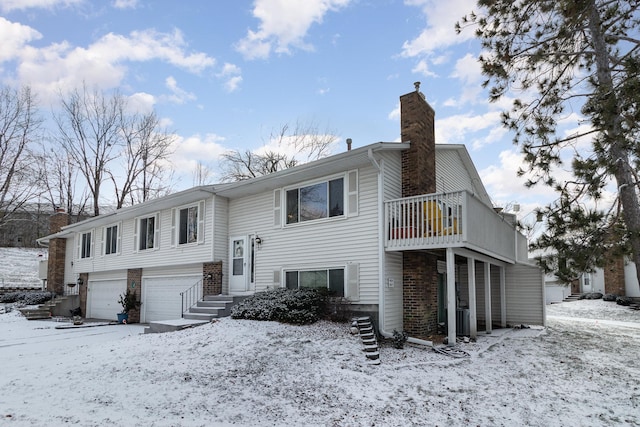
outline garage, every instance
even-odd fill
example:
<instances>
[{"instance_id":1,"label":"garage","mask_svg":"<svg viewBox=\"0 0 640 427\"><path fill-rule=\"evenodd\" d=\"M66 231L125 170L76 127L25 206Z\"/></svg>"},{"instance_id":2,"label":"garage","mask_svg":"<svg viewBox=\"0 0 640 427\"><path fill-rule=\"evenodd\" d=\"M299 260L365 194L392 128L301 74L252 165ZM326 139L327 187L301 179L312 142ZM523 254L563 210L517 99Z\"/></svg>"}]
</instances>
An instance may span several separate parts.
<instances>
[{"instance_id":1,"label":"garage","mask_svg":"<svg viewBox=\"0 0 640 427\"><path fill-rule=\"evenodd\" d=\"M96 319L117 320L117 313L122 312L122 307L118 302L120 295L126 291L126 279L113 279L111 280L89 280L87 295L87 317Z\"/></svg>"},{"instance_id":2,"label":"garage","mask_svg":"<svg viewBox=\"0 0 640 427\"><path fill-rule=\"evenodd\" d=\"M202 275L196 275L194 276L176 276L143 278L143 292L141 312L141 321L145 323L153 321L168 320L177 319L181 317L181 305L182 301L180 293L186 290L202 280Z\"/></svg>"}]
</instances>

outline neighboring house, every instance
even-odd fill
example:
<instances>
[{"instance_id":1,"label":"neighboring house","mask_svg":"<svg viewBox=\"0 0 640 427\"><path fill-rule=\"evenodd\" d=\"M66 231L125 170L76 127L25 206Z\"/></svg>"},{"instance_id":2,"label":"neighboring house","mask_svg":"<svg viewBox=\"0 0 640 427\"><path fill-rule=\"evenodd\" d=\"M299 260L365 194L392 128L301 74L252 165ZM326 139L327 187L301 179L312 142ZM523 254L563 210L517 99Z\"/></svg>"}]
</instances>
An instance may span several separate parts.
<instances>
[{"instance_id":1,"label":"neighboring house","mask_svg":"<svg viewBox=\"0 0 640 427\"><path fill-rule=\"evenodd\" d=\"M51 214L44 205L38 204L28 204L10 214L10 219L0 229L0 247L21 247L32 248L37 247L36 239L48 231L49 218ZM0 212L0 218L4 214Z\"/></svg>"},{"instance_id":2,"label":"neighboring house","mask_svg":"<svg viewBox=\"0 0 640 427\"><path fill-rule=\"evenodd\" d=\"M496 213L464 145L435 145L434 112L417 89L401 97L401 143L380 142L247 181L197 187L64 227L64 216L57 217L54 226L58 231L39 240L49 245L49 288L58 292L81 279L80 298L86 317L116 319L117 296L129 287L135 290L143 302L138 319L143 322L181 317L180 293L193 286L202 294L246 295L276 287L324 287L348 299L354 312L372 316L380 333L390 335L394 329L406 331L413 339L428 339L446 325L449 342L455 342L456 331L475 337L480 326L489 334L494 326L545 323L544 282L541 270L527 261L527 240L513 227L513 217Z\"/></svg>"},{"instance_id":3,"label":"neighboring house","mask_svg":"<svg viewBox=\"0 0 640 427\"><path fill-rule=\"evenodd\" d=\"M592 272L583 272L578 279L569 284L562 283L553 273L545 274L546 304L561 302L568 296L572 294L580 294L594 292L598 292L604 294L614 294L619 296L640 297L640 291L634 263L624 257L618 257L607 262L605 266L601 268L597 268Z\"/></svg>"}]
</instances>

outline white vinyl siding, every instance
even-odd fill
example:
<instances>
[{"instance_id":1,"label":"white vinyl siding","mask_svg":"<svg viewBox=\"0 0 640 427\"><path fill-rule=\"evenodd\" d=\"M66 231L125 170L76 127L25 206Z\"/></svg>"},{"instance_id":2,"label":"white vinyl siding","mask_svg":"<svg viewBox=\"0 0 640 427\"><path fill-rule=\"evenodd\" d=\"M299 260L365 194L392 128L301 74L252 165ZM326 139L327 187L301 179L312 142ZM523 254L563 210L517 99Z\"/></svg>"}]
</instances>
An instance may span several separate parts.
<instances>
[{"instance_id":1,"label":"white vinyl siding","mask_svg":"<svg viewBox=\"0 0 640 427\"><path fill-rule=\"evenodd\" d=\"M277 286L276 271L301 268L310 269L338 265L358 264L357 273L359 289L359 299L354 298L359 304L378 304L378 281L379 269L377 181L377 172L368 164L351 177L357 175L358 180L357 193L359 215L338 220L312 221L304 224L275 228L273 224L275 192L267 192L258 195L232 200L229 207L229 235L236 236L257 234L264 240L256 252L256 291L264 290L269 287ZM283 276L280 280L280 286L285 285ZM327 179L332 179L337 175L331 175ZM347 196L348 189L344 189Z\"/></svg>"},{"instance_id":2,"label":"white vinyl siding","mask_svg":"<svg viewBox=\"0 0 640 427\"><path fill-rule=\"evenodd\" d=\"M120 222L121 228L120 256L103 256L95 257L91 260L79 260L74 256L76 260L72 268L74 274L96 272L134 268L146 268L158 266L176 266L195 263L200 263L200 270L202 270L201 263L216 261L227 258L213 257L219 253L226 254L226 248L220 248L227 243L225 198L218 198L220 206L217 211L224 213L221 224L216 224L217 235L214 244L184 245L177 247L171 247L171 225L172 209L164 209L159 212L137 216L136 218L124 219ZM157 230L153 250L138 250L139 241L138 230L139 218L153 217L157 219L160 228ZM203 224L213 224L213 199L209 198L205 202ZM204 228L204 242L213 242L213 227L205 227ZM78 254L76 244L74 241L74 254ZM221 246L218 242L223 242Z\"/></svg>"},{"instance_id":3,"label":"white vinyl siding","mask_svg":"<svg viewBox=\"0 0 640 427\"><path fill-rule=\"evenodd\" d=\"M460 157L460 153L455 149L447 149L441 146L436 152L436 193L442 193L466 190L482 200L483 203L492 206L491 200L486 197L486 193L481 182L474 182L463 161Z\"/></svg>"},{"instance_id":4,"label":"white vinyl siding","mask_svg":"<svg viewBox=\"0 0 640 427\"><path fill-rule=\"evenodd\" d=\"M394 329L399 331L403 330L403 287L402 283L403 275L403 264L401 252L385 252L384 257L384 269L385 273L383 286L384 298L384 322L383 329L388 332L392 332ZM383 153L380 157L380 163L382 167L383 189L383 200L390 200L402 197L401 156L401 152ZM391 282L392 286L388 286Z\"/></svg>"},{"instance_id":5,"label":"white vinyl siding","mask_svg":"<svg viewBox=\"0 0 640 427\"><path fill-rule=\"evenodd\" d=\"M524 264L515 264L506 267L506 284L507 324L522 324L545 325L544 281L544 276L540 269L536 266Z\"/></svg>"}]
</instances>

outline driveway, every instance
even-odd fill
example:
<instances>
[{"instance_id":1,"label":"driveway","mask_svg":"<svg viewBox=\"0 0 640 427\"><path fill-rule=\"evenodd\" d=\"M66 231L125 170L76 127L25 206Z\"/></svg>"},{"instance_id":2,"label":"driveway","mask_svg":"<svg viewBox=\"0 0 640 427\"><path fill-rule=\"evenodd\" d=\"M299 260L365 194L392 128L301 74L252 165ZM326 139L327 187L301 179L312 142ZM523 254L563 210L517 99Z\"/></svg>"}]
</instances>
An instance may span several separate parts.
<instances>
[{"instance_id":1,"label":"driveway","mask_svg":"<svg viewBox=\"0 0 640 427\"><path fill-rule=\"evenodd\" d=\"M31 370L36 369L45 374L48 368L64 359L68 360L73 358L78 349L95 343L121 339L129 336L143 333L145 325L138 324L126 325L107 325L103 322L86 322L83 327L58 329L57 327L69 327L72 323L52 320L31 320L25 324L24 320L17 311L2 316L2 321L0 325L0 358L4 367L11 367L11 369L3 369L3 375L19 378L25 366Z\"/></svg>"}]
</instances>

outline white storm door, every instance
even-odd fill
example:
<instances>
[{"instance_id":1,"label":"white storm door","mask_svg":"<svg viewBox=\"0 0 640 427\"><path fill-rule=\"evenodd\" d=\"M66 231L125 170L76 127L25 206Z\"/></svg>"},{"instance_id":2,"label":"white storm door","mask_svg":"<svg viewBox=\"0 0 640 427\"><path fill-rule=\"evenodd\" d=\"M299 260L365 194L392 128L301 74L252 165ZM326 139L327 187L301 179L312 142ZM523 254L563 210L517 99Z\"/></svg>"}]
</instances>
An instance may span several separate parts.
<instances>
[{"instance_id":1,"label":"white storm door","mask_svg":"<svg viewBox=\"0 0 640 427\"><path fill-rule=\"evenodd\" d=\"M232 238L230 242L230 268L229 283L230 293L242 293L247 291L248 277L248 252L247 236Z\"/></svg>"}]
</instances>

